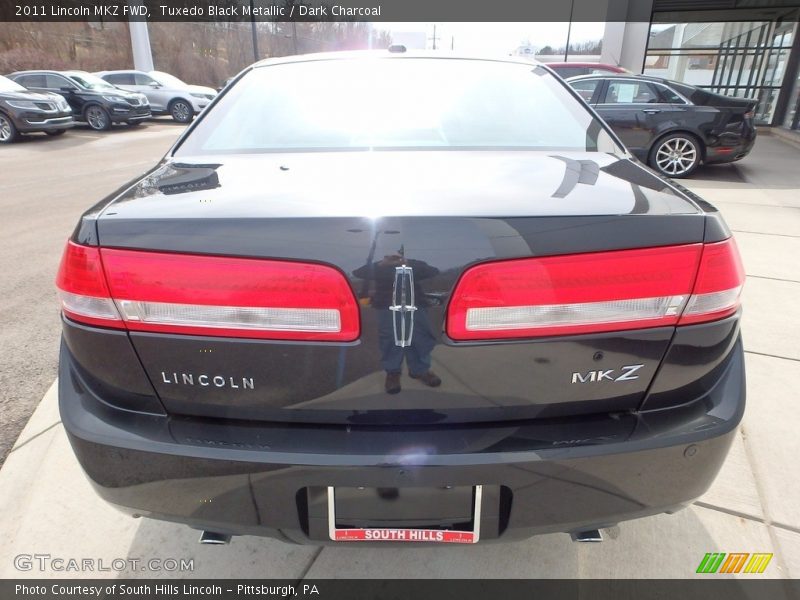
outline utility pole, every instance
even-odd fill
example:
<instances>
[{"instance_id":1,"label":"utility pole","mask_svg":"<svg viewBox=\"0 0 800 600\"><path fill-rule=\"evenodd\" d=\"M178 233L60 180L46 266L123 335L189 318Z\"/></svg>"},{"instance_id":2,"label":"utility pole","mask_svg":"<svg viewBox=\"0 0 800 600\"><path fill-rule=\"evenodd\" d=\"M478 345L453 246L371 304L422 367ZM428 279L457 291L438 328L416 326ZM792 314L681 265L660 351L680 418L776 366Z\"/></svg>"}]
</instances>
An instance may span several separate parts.
<instances>
[{"instance_id":1,"label":"utility pole","mask_svg":"<svg viewBox=\"0 0 800 600\"><path fill-rule=\"evenodd\" d=\"M259 62L259 55L257 33L257 27L253 2L253 0L250 0L251 18L251 26L252 42L254 58L254 62Z\"/></svg>"},{"instance_id":2,"label":"utility pole","mask_svg":"<svg viewBox=\"0 0 800 600\"><path fill-rule=\"evenodd\" d=\"M434 24L433 27L433 36L428 39L432 40L432 49L435 50L437 49L436 43L438 39L437 35L436 34L436 24Z\"/></svg>"},{"instance_id":3,"label":"utility pole","mask_svg":"<svg viewBox=\"0 0 800 600\"><path fill-rule=\"evenodd\" d=\"M572 20L573 20L573 14L574 10L575 0L571 0L570 10L570 14L568 26L565 54L564 61L567 62L568 60L570 40Z\"/></svg>"}]
</instances>

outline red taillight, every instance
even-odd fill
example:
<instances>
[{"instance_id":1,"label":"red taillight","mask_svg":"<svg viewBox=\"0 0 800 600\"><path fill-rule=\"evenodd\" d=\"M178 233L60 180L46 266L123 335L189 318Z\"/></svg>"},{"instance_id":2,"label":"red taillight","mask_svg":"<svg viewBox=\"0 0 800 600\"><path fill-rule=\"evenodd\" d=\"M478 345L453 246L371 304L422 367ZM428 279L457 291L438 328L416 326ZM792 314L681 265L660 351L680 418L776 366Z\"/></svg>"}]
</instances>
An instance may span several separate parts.
<instances>
[{"instance_id":1,"label":"red taillight","mask_svg":"<svg viewBox=\"0 0 800 600\"><path fill-rule=\"evenodd\" d=\"M352 341L358 338L360 326L358 308L353 292L343 275L332 267L322 265L257 259L175 254L109 249L95 251L101 257L108 284L107 297L111 299L125 327L129 330L249 338L330 341ZM66 313L79 321L86 321L79 315ZM71 247L86 250L69 242Z\"/></svg>"},{"instance_id":2,"label":"red taillight","mask_svg":"<svg viewBox=\"0 0 800 600\"><path fill-rule=\"evenodd\" d=\"M735 245L730 240L717 244L693 244L679 246L512 260L478 265L465 272L455 290L447 314L447 334L454 340L521 338L616 331L712 320L735 312L743 276ZM685 308L695 310L689 317L680 318ZM737 276L740 280L734 285L729 284ZM735 287L736 299L731 303Z\"/></svg>"},{"instance_id":3,"label":"red taillight","mask_svg":"<svg viewBox=\"0 0 800 600\"><path fill-rule=\"evenodd\" d=\"M124 324L110 296L103 271L99 249L95 247L87 247L68 242L63 254L56 280L62 310L67 317L83 323L124 329Z\"/></svg>"},{"instance_id":4,"label":"red taillight","mask_svg":"<svg viewBox=\"0 0 800 600\"><path fill-rule=\"evenodd\" d=\"M710 321L726 317L736 312L740 304L740 295L745 279L745 273L735 241L731 238L722 242L705 245L692 295L681 317L679 324L687 324Z\"/></svg>"}]
</instances>

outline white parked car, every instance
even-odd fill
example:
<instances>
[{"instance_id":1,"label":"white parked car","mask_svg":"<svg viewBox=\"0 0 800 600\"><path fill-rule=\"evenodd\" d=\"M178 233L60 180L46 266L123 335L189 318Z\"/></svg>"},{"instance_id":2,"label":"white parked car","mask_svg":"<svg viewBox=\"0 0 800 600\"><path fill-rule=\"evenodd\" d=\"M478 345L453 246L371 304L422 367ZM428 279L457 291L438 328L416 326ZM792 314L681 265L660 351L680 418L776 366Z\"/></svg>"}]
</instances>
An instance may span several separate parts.
<instances>
[{"instance_id":1,"label":"white parked car","mask_svg":"<svg viewBox=\"0 0 800 600\"><path fill-rule=\"evenodd\" d=\"M170 114L174 120L183 123L187 123L210 103L217 94L213 88L187 84L176 77L167 73L156 71L146 72L134 70L116 70L95 73L107 82L123 89L142 93L149 99L152 114Z\"/></svg>"}]
</instances>

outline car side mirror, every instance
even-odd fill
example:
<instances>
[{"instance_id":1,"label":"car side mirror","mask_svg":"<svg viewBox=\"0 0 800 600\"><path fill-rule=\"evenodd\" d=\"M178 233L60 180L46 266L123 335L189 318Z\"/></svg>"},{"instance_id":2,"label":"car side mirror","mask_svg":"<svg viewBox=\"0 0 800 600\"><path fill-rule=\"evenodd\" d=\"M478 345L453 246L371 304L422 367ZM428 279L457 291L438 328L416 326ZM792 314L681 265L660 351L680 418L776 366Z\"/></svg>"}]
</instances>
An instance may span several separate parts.
<instances>
[{"instance_id":1,"label":"car side mirror","mask_svg":"<svg viewBox=\"0 0 800 600\"><path fill-rule=\"evenodd\" d=\"M158 89L162 87L158 82L152 81L154 82L149 83L149 86L155 89Z\"/></svg>"},{"instance_id":2,"label":"car side mirror","mask_svg":"<svg viewBox=\"0 0 800 600\"><path fill-rule=\"evenodd\" d=\"M74 92L76 88L72 87L64 86L60 88L60 91L70 93Z\"/></svg>"}]
</instances>

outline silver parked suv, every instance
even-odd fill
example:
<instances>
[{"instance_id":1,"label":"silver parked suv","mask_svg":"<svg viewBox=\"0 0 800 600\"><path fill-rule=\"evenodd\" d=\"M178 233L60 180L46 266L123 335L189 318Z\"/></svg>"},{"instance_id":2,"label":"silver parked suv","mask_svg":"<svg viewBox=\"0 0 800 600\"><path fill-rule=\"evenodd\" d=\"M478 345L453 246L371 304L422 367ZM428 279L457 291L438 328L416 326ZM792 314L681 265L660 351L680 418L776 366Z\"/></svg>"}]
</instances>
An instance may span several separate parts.
<instances>
[{"instance_id":1,"label":"silver parked suv","mask_svg":"<svg viewBox=\"0 0 800 600\"><path fill-rule=\"evenodd\" d=\"M217 92L212 88L187 84L172 75L157 71L146 72L134 70L120 70L116 71L103 71L95 74L109 83L126 90L143 93L149 100L153 114L170 114L174 120L183 123L187 123L213 100Z\"/></svg>"}]
</instances>

